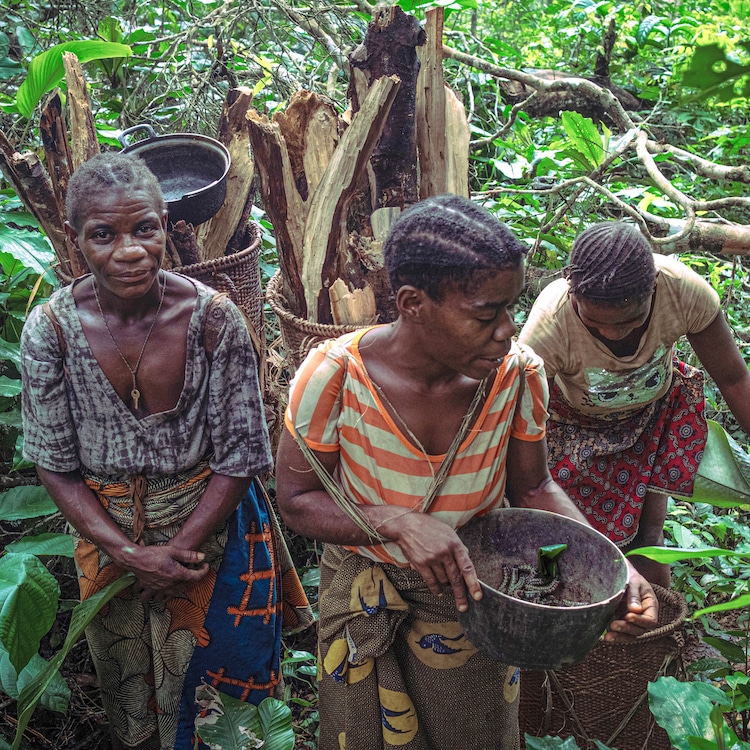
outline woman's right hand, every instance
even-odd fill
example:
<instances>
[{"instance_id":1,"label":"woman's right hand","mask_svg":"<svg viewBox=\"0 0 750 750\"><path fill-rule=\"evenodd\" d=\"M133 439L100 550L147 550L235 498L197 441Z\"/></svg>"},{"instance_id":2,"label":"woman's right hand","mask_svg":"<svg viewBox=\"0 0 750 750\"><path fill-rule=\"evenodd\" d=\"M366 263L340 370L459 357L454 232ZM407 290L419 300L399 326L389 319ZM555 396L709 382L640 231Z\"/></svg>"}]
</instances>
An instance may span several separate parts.
<instances>
[{"instance_id":1,"label":"woman's right hand","mask_svg":"<svg viewBox=\"0 0 750 750\"><path fill-rule=\"evenodd\" d=\"M183 590L185 586L200 580L207 574L209 567L204 560L204 553L177 547L168 544L162 545L142 546L133 544L123 548L115 561L122 567L136 576L140 598L144 601L152 599L163 600Z\"/></svg>"},{"instance_id":2,"label":"woman's right hand","mask_svg":"<svg viewBox=\"0 0 750 750\"><path fill-rule=\"evenodd\" d=\"M398 545L413 569L421 574L432 594L442 595L446 586L451 587L458 611L468 610L468 595L477 600L482 599L482 590L473 564L466 547L452 528L429 514L405 512L378 526L379 530Z\"/></svg>"}]
</instances>

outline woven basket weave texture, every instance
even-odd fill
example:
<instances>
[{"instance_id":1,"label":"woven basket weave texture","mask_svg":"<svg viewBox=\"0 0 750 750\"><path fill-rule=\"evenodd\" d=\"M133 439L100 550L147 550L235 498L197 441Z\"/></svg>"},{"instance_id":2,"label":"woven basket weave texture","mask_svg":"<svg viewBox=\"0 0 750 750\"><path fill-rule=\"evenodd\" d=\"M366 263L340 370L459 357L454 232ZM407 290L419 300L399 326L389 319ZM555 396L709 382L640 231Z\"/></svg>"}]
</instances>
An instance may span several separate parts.
<instances>
[{"instance_id":1,"label":"woven basket weave texture","mask_svg":"<svg viewBox=\"0 0 750 750\"><path fill-rule=\"evenodd\" d=\"M236 253L190 265L174 267L174 271L194 278L219 292L225 292L244 314L262 341L264 328L263 309L264 300L258 262L261 244L261 230L258 224L251 221L248 225L245 236L246 248Z\"/></svg>"},{"instance_id":2,"label":"woven basket weave texture","mask_svg":"<svg viewBox=\"0 0 750 750\"><path fill-rule=\"evenodd\" d=\"M366 326L350 325L335 325L314 323L298 317L290 311L282 292L282 279L280 271L277 271L269 282L266 291L266 297L271 308L279 320L283 348L289 360L289 364L295 369L302 363L310 350L323 341L336 338L346 333L354 331Z\"/></svg>"},{"instance_id":3,"label":"woven basket weave texture","mask_svg":"<svg viewBox=\"0 0 750 750\"><path fill-rule=\"evenodd\" d=\"M668 750L672 747L666 732L655 723L648 706L647 685L661 675L683 677L680 654L685 645L683 623L688 612L684 597L673 591L654 585L660 607L658 628L633 642L621 645L600 642L582 662L567 669L553 672L523 672L521 677L520 720L521 735L574 737L582 750L595 748L594 739L618 750Z\"/></svg>"}]
</instances>

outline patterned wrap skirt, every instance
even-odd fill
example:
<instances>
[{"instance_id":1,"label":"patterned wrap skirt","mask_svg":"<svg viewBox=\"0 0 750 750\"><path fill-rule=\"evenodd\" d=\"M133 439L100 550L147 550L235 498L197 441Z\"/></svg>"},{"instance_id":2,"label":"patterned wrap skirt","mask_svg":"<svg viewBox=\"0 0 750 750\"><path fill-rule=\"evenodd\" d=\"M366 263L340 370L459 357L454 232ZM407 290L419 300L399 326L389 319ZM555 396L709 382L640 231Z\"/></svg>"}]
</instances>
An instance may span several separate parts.
<instances>
[{"instance_id":1,"label":"patterned wrap skirt","mask_svg":"<svg viewBox=\"0 0 750 750\"><path fill-rule=\"evenodd\" d=\"M319 652L319 691L320 733L318 750L456 750L460 748L483 750L517 750L519 746L518 712L519 670L486 657L468 640L457 620L456 604L450 591L439 597L431 594L421 576L411 569L374 562L341 547L326 545L321 564Z\"/></svg>"},{"instance_id":2,"label":"patterned wrap skirt","mask_svg":"<svg viewBox=\"0 0 750 750\"><path fill-rule=\"evenodd\" d=\"M298 624L295 613L297 606L303 617L310 608L291 562L279 563L288 556L274 515L257 482L253 483L223 528L208 537L201 547L210 572L201 580L186 587L183 593L162 603L141 601L130 586L108 602L86 629L86 636L98 677L103 704L113 731L126 748L145 742L162 750L194 748L195 692L205 682L235 698L256 704L277 692L280 685L280 649L282 610L291 628ZM135 516L132 485L128 482L109 483L88 475L85 481L129 539L140 536L142 544L163 544L175 535L200 499L211 473L205 464L183 475L147 481L141 503L143 531L134 535ZM122 575L123 571L90 542L73 532L82 601ZM291 603L282 604L282 580L285 596Z\"/></svg>"},{"instance_id":3,"label":"patterned wrap skirt","mask_svg":"<svg viewBox=\"0 0 750 750\"><path fill-rule=\"evenodd\" d=\"M586 516L590 524L619 546L627 545L636 536L646 491L692 497L696 472L707 442L703 372L675 359L671 387L663 397L640 410L594 417L580 413L565 399L557 386L551 388L547 429L548 458L552 475Z\"/></svg>"}]
</instances>

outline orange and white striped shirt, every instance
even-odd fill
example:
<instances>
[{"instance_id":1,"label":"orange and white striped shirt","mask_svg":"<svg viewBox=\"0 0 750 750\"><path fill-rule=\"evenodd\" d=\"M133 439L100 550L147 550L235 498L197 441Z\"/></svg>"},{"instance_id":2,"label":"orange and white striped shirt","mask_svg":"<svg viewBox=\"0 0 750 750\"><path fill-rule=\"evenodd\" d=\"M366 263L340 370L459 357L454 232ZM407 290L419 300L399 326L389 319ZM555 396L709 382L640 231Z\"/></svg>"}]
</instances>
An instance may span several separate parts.
<instances>
[{"instance_id":1,"label":"orange and white striped shirt","mask_svg":"<svg viewBox=\"0 0 750 750\"><path fill-rule=\"evenodd\" d=\"M285 417L287 426L294 435L293 424L311 450L340 453L335 478L348 498L361 505L390 505L417 509L426 493L445 455L427 455L412 443L388 413L367 373L359 351L359 341L367 328L321 344L309 353L291 383L289 404ZM456 455L448 477L428 511L455 529L501 504L505 490L507 449L510 437L528 441L538 441L545 436L547 384L542 361L531 349L514 343L509 354L504 358L484 405ZM376 561L406 565L406 559L395 543L350 548ZM519 394L522 367L525 383Z\"/></svg>"}]
</instances>

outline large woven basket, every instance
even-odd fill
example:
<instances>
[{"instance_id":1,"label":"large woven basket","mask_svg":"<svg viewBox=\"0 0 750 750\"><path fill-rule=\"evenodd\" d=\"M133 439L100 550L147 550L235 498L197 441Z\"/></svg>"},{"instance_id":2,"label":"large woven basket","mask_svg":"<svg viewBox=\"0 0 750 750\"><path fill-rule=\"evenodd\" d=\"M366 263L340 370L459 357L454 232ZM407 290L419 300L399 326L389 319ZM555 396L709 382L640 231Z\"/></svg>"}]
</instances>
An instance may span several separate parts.
<instances>
[{"instance_id":1,"label":"large woven basket","mask_svg":"<svg viewBox=\"0 0 750 750\"><path fill-rule=\"evenodd\" d=\"M266 291L266 297L271 308L279 320L282 344L291 368L296 369L303 361L311 349L323 341L341 336L346 333L354 331L365 326L351 325L335 325L314 323L304 319L300 318L290 311L282 292L282 279L280 271L277 271L269 282Z\"/></svg>"},{"instance_id":2,"label":"large woven basket","mask_svg":"<svg viewBox=\"0 0 750 750\"><path fill-rule=\"evenodd\" d=\"M654 585L660 607L659 627L631 643L619 645L601 641L582 662L564 670L522 672L519 716L521 737L526 733L533 736L574 737L582 750L595 748L593 739L620 750L670 750L671 746L666 732L656 724L649 710L647 689L648 683L664 675L685 677L680 655L685 644L683 624L688 611L684 598L676 592Z\"/></svg>"},{"instance_id":3,"label":"large woven basket","mask_svg":"<svg viewBox=\"0 0 750 750\"><path fill-rule=\"evenodd\" d=\"M251 221L248 225L245 237L245 249L230 255L189 265L175 267L173 271L195 278L217 291L227 293L232 301L238 306L254 329L259 341L263 340L264 333L263 312L264 296L262 290L258 261L261 244L261 230L258 224Z\"/></svg>"}]
</instances>

